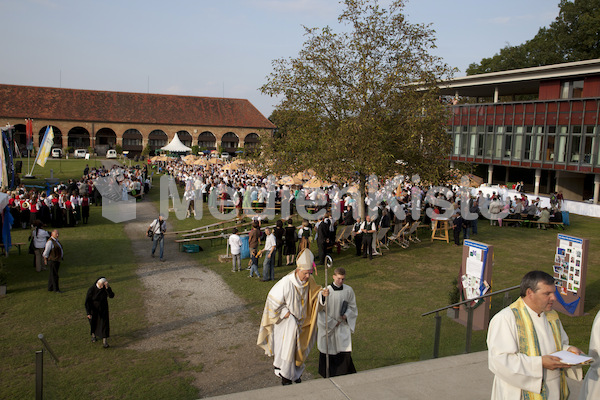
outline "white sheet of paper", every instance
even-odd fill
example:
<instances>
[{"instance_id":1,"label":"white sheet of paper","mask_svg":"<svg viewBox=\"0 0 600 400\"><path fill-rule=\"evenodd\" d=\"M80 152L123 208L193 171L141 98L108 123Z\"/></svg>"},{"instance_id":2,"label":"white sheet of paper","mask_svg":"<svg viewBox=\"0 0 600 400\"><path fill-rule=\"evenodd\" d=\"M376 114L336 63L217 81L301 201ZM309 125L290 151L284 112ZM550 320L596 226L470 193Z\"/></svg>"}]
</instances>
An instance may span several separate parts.
<instances>
[{"instance_id":1,"label":"white sheet of paper","mask_svg":"<svg viewBox=\"0 0 600 400\"><path fill-rule=\"evenodd\" d=\"M466 275L469 275L481 278L483 269L483 262L474 258L469 257L466 261Z\"/></svg>"},{"instance_id":2,"label":"white sheet of paper","mask_svg":"<svg viewBox=\"0 0 600 400\"><path fill-rule=\"evenodd\" d=\"M594 360L590 357L583 355L578 355L568 351L563 350L550 354L553 356L559 357L564 364L575 365L581 364L585 364Z\"/></svg>"}]
</instances>

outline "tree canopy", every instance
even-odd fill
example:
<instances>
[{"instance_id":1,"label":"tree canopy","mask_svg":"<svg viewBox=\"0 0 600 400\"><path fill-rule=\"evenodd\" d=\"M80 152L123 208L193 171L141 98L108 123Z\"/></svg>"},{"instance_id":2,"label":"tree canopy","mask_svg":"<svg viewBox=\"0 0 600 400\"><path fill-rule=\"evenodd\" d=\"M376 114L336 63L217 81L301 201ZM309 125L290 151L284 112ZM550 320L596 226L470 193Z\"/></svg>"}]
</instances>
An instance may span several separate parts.
<instances>
[{"instance_id":1,"label":"tree canopy","mask_svg":"<svg viewBox=\"0 0 600 400\"><path fill-rule=\"evenodd\" d=\"M322 178L355 181L360 179L363 190L366 176L374 174L380 177L416 173L433 182L447 169L447 156L449 152L449 140L445 130L447 110L438 100L436 82L450 75L450 69L438 58L429 53L435 46L434 32L427 26L408 22L402 12L404 0L396 0L387 8L380 7L377 0L342 0L345 8L337 20L346 27L336 34L331 27L305 29L306 40L297 57L273 61L274 70L268 77L268 81L261 89L263 93L283 98L270 117L279 128L273 137L263 139L260 159L272 161L263 166L268 171L281 174L296 172L311 168Z\"/></svg>"},{"instance_id":2,"label":"tree canopy","mask_svg":"<svg viewBox=\"0 0 600 400\"><path fill-rule=\"evenodd\" d=\"M483 59L478 63L471 63L466 71L467 75L472 75L507 70L591 59L600 58L600 2L596 0L561 0L559 4L560 11L556 19L547 27L541 27L535 37L522 44L515 46L508 45L492 57Z\"/></svg>"}]
</instances>

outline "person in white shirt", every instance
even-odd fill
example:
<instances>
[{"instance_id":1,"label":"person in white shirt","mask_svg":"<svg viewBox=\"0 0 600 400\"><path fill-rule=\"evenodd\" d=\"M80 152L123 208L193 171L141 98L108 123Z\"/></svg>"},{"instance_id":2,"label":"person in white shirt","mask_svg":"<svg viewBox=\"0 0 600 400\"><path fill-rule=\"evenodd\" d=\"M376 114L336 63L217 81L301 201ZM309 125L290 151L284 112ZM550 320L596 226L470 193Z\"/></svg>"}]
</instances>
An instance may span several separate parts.
<instances>
[{"instance_id":1,"label":"person in white shirt","mask_svg":"<svg viewBox=\"0 0 600 400\"><path fill-rule=\"evenodd\" d=\"M276 246L276 239L270 228L265 229L266 238L265 245L262 254L264 255L263 268L263 277L262 281L267 281L274 280L274 258Z\"/></svg>"},{"instance_id":2,"label":"person in white shirt","mask_svg":"<svg viewBox=\"0 0 600 400\"><path fill-rule=\"evenodd\" d=\"M241 271L241 250L242 242L240 236L237 234L238 230L237 228L233 228L232 233L228 241L230 248L232 256L232 272Z\"/></svg>"}]
</instances>

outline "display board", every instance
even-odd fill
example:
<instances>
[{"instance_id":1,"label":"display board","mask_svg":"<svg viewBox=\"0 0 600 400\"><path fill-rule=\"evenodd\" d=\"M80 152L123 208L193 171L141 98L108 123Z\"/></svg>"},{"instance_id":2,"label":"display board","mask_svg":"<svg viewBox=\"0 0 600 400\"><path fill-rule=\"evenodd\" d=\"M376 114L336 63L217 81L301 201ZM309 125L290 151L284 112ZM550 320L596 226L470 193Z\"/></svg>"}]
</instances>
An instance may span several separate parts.
<instances>
[{"instance_id":1,"label":"display board","mask_svg":"<svg viewBox=\"0 0 600 400\"><path fill-rule=\"evenodd\" d=\"M479 297L487 293L491 289L490 284L492 276L493 262L493 246L479 242L470 240L464 240L463 245L463 254L459 278L462 291L461 300L467 300ZM487 297L473 302L469 305L473 308L473 330L483 330L488 328L491 298ZM458 321L462 324L466 325L468 316L467 310L465 306L461 306Z\"/></svg>"},{"instance_id":2,"label":"display board","mask_svg":"<svg viewBox=\"0 0 600 400\"><path fill-rule=\"evenodd\" d=\"M553 309L572 316L581 316L584 312L585 293L587 270L587 263L589 244L589 240L560 234L557 234L556 249L554 257L553 275L555 279L557 301L554 304Z\"/></svg>"}]
</instances>

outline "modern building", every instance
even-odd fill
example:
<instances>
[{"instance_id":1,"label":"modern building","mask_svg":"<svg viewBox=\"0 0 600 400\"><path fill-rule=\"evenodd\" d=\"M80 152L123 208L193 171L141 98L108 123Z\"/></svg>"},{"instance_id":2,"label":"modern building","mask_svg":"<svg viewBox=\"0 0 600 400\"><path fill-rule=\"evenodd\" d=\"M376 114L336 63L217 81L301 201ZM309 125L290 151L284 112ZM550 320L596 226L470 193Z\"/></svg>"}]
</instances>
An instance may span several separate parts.
<instances>
[{"instance_id":1,"label":"modern building","mask_svg":"<svg viewBox=\"0 0 600 400\"><path fill-rule=\"evenodd\" d=\"M205 150L220 149L232 153L241 148L247 149L256 146L262 135L272 134L275 126L246 99L236 99L99 91L8 85L0 85L0 122L15 126L15 140L22 151L26 144L25 118L33 118L33 143L38 147L47 126L52 126L55 136L54 147L92 148L101 155L118 145L131 154L140 154L148 144L152 152L166 145L176 134L186 146L196 145Z\"/></svg>"},{"instance_id":2,"label":"modern building","mask_svg":"<svg viewBox=\"0 0 600 400\"><path fill-rule=\"evenodd\" d=\"M600 161L598 145L600 141L600 59L497 72L463 77L443 82L440 86L441 95L453 96L452 114L447 128L453 144L451 163L465 162L487 166L487 182L505 184L522 180L536 195L540 192L562 191L565 198L578 201L591 199L597 204L600 190Z\"/></svg>"}]
</instances>

